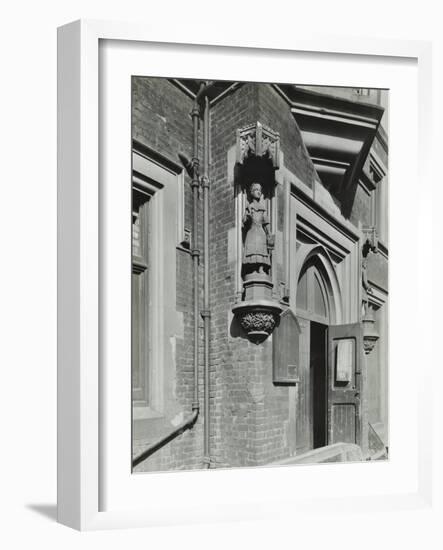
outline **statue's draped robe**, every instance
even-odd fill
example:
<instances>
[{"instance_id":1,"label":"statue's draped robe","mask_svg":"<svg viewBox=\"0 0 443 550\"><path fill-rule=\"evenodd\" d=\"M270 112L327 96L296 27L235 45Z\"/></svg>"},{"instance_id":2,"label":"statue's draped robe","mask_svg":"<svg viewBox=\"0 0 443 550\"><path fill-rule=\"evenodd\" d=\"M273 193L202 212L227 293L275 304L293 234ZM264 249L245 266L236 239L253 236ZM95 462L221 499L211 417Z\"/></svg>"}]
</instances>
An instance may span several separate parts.
<instances>
[{"instance_id":1,"label":"statue's draped robe","mask_svg":"<svg viewBox=\"0 0 443 550\"><path fill-rule=\"evenodd\" d=\"M268 225L269 221L266 212L266 206L263 200L258 201L252 201L247 204L245 212L247 232L244 245L243 263L249 265L270 266L270 261L267 244L267 238L264 229L264 225Z\"/></svg>"}]
</instances>

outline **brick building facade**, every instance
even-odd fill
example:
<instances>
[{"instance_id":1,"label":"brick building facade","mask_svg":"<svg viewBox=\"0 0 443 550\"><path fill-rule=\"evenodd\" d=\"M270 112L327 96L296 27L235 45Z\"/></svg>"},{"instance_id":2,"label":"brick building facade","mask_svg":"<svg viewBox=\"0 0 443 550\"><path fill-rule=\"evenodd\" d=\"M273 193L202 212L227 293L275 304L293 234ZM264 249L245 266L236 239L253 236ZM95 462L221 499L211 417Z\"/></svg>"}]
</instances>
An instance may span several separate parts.
<instances>
[{"instance_id":1,"label":"brick building facade","mask_svg":"<svg viewBox=\"0 0 443 550\"><path fill-rule=\"evenodd\" d=\"M204 83L134 76L132 84L133 192L133 457L140 457L147 448L153 450L135 465L136 471L252 466L285 462L338 460L346 456L366 460L386 457L388 445L387 306L388 294L388 244L387 207L388 196L387 91L233 82ZM248 300L242 263L245 232L242 222L251 181L261 180L273 240L269 284L256 283ZM258 342L251 336L241 306L250 303L256 319L266 314L272 321ZM195 337L194 261L197 265L198 329ZM204 194L208 193L208 247L205 255ZM208 309L204 309L205 268L208 272ZM266 302L278 305L267 312L260 308ZM195 360L199 377L195 382ZM203 165L207 154L207 175ZM198 119L198 132L192 125ZM206 135L203 110L207 119Z\"/></svg>"}]
</instances>

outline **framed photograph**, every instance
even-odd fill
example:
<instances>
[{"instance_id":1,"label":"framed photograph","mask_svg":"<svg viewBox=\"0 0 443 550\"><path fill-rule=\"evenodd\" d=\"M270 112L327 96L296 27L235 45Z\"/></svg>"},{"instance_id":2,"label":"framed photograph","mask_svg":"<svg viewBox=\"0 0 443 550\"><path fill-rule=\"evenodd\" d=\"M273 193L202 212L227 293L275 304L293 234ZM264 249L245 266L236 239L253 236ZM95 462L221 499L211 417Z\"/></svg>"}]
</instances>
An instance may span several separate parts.
<instances>
[{"instance_id":1,"label":"framed photograph","mask_svg":"<svg viewBox=\"0 0 443 550\"><path fill-rule=\"evenodd\" d=\"M425 391L431 375L432 349L421 346L427 337L421 291L427 285L424 266L431 251L418 245L420 232L432 223L425 213L431 196L413 192L428 177L430 46L424 42L299 37L279 42L190 44L175 38L157 36L136 25L81 20L58 29L59 200L58 521L81 530L105 528L284 517L332 508L342 514L356 506L366 511L431 506L430 431L431 406ZM412 246L419 258L404 267Z\"/></svg>"}]
</instances>

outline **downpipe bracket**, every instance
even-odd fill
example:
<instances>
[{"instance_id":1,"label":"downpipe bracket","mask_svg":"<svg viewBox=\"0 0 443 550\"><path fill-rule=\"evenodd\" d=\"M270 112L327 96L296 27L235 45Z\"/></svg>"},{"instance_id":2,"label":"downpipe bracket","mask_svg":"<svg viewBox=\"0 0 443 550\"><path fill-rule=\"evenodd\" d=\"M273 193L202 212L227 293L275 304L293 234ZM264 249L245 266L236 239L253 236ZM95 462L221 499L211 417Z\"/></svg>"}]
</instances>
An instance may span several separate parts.
<instances>
[{"instance_id":1,"label":"downpipe bracket","mask_svg":"<svg viewBox=\"0 0 443 550\"><path fill-rule=\"evenodd\" d=\"M201 176L200 180L202 188L204 188L209 189L210 185L210 180L209 178L205 176Z\"/></svg>"}]
</instances>

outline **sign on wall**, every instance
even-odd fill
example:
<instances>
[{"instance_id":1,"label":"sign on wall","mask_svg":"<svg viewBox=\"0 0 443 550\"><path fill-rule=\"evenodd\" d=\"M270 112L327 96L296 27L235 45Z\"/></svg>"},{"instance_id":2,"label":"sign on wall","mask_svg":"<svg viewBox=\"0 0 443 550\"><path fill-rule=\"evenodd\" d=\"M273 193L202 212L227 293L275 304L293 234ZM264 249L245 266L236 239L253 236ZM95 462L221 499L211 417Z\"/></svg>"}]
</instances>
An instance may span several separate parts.
<instances>
[{"instance_id":1,"label":"sign on wall","mask_svg":"<svg viewBox=\"0 0 443 550\"><path fill-rule=\"evenodd\" d=\"M301 330L297 319L292 310L288 308L281 314L279 324L275 329L273 335L273 383L277 385L295 385L299 380L298 376L299 360L299 342Z\"/></svg>"},{"instance_id":2,"label":"sign on wall","mask_svg":"<svg viewBox=\"0 0 443 550\"><path fill-rule=\"evenodd\" d=\"M353 362L354 346L354 339L342 339L337 342L336 347L336 382L343 383L348 383L352 381Z\"/></svg>"}]
</instances>

